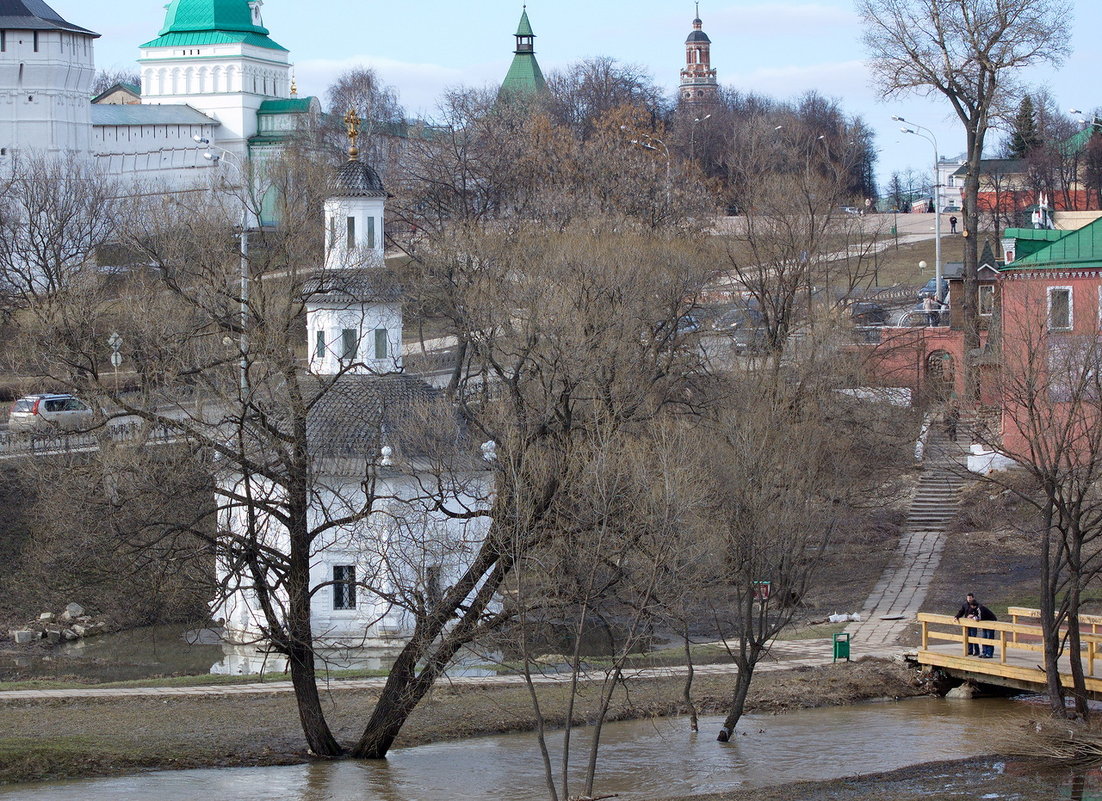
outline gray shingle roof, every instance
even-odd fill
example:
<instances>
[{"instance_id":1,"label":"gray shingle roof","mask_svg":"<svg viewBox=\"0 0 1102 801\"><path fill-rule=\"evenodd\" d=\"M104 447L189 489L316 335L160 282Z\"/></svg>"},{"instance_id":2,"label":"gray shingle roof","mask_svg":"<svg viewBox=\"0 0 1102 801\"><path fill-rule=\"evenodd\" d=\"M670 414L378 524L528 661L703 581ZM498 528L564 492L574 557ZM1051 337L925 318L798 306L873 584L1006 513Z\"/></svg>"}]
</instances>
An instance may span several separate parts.
<instances>
[{"instance_id":1,"label":"gray shingle roof","mask_svg":"<svg viewBox=\"0 0 1102 801\"><path fill-rule=\"evenodd\" d=\"M403 287L397 275L385 267L354 270L331 270L308 280L305 285L305 292L311 300L321 302L329 301L338 302L352 301L357 302L395 302L401 300L403 293Z\"/></svg>"},{"instance_id":2,"label":"gray shingle roof","mask_svg":"<svg viewBox=\"0 0 1102 801\"><path fill-rule=\"evenodd\" d=\"M385 196L385 191L381 180L378 175L369 165L357 160L347 162L338 169L336 179L336 190L339 195L344 197L367 196Z\"/></svg>"},{"instance_id":3,"label":"gray shingle roof","mask_svg":"<svg viewBox=\"0 0 1102 801\"><path fill-rule=\"evenodd\" d=\"M100 35L89 30L66 21L42 0L0 0L0 29L13 30L59 30L85 34L95 37Z\"/></svg>"},{"instance_id":4,"label":"gray shingle roof","mask_svg":"<svg viewBox=\"0 0 1102 801\"><path fill-rule=\"evenodd\" d=\"M181 104L149 105L143 104L93 104L91 108L93 125L107 126L150 125L221 125L218 121L187 105Z\"/></svg>"},{"instance_id":5,"label":"gray shingle roof","mask_svg":"<svg viewBox=\"0 0 1102 801\"><path fill-rule=\"evenodd\" d=\"M686 43L692 43L699 42L710 43L710 38L703 31L697 30L693 30L686 39Z\"/></svg>"},{"instance_id":6,"label":"gray shingle roof","mask_svg":"<svg viewBox=\"0 0 1102 801\"><path fill-rule=\"evenodd\" d=\"M389 445L406 457L426 456L449 441L452 450L461 439L460 427L438 391L422 380L405 374L375 375L349 375L334 378L316 378L319 397L307 416L307 433L312 458L338 458L361 457L376 460L382 445ZM442 421L445 425L432 425Z\"/></svg>"}]
</instances>

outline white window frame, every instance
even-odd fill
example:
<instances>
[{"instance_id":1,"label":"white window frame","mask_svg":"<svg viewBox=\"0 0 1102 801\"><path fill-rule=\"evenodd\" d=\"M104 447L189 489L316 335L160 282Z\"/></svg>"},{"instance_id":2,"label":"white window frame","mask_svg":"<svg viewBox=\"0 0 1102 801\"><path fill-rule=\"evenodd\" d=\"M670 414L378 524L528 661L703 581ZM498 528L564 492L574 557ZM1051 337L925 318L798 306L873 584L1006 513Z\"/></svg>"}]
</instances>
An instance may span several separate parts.
<instances>
[{"instance_id":1,"label":"white window frame","mask_svg":"<svg viewBox=\"0 0 1102 801\"><path fill-rule=\"evenodd\" d=\"M1070 331L1074 329L1074 296L1073 287L1069 286L1051 286L1046 289L1047 303L1046 326L1048 331ZM1053 324L1052 314L1053 308L1053 297L1055 292L1060 292L1066 290L1068 301L1068 318L1066 326L1057 326Z\"/></svg>"}]
</instances>

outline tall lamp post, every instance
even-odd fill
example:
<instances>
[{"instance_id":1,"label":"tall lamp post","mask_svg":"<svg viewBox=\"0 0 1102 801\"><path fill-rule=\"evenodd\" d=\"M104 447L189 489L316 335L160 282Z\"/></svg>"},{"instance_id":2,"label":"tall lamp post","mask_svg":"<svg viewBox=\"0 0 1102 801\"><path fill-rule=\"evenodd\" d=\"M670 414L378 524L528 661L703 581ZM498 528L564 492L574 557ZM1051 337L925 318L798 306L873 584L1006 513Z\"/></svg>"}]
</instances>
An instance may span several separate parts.
<instances>
[{"instance_id":1,"label":"tall lamp post","mask_svg":"<svg viewBox=\"0 0 1102 801\"><path fill-rule=\"evenodd\" d=\"M672 190L671 177L671 159L669 150L664 141L658 138L642 132L636 134L639 138L630 139L631 144L640 146L645 149L663 153L666 163L666 172L667 206L671 203ZM627 125L620 125L621 130L629 130ZM661 152L656 145L661 146Z\"/></svg>"},{"instance_id":2,"label":"tall lamp post","mask_svg":"<svg viewBox=\"0 0 1102 801\"><path fill-rule=\"evenodd\" d=\"M240 266L240 314L239 323L240 327L239 344L240 351L239 372L239 387L243 401L248 395L248 336L249 268L248 264L249 248L248 242L249 220L248 203L242 198L241 230L239 240ZM228 158L238 171L243 188L246 180L241 163L233 153L211 142L207 138L196 135L192 137L196 143L207 148L203 156L217 166L224 158Z\"/></svg>"},{"instance_id":3,"label":"tall lamp post","mask_svg":"<svg viewBox=\"0 0 1102 801\"><path fill-rule=\"evenodd\" d=\"M935 135L930 129L920 125L906 120L900 116L892 116L894 121L907 123L904 127L899 128L901 132L917 136L927 141L932 145L934 153L933 169L935 217L935 298L941 302L942 286L941 215L940 179L938 169L939 151ZM926 133L921 133L915 129L920 129Z\"/></svg>"},{"instance_id":4,"label":"tall lamp post","mask_svg":"<svg viewBox=\"0 0 1102 801\"><path fill-rule=\"evenodd\" d=\"M694 118L691 124L690 133L690 161L695 162L695 131L697 125L707 120L713 115L708 114L700 118Z\"/></svg>"}]
</instances>

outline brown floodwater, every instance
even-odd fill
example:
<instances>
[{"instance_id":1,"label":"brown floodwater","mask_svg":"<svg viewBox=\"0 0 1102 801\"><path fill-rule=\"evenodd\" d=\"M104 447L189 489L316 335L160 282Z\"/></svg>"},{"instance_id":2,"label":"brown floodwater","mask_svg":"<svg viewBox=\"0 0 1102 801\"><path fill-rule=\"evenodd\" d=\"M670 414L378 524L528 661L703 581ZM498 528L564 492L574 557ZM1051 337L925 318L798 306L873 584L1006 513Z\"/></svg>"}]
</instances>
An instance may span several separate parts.
<instances>
[{"instance_id":1,"label":"brown floodwater","mask_svg":"<svg viewBox=\"0 0 1102 801\"><path fill-rule=\"evenodd\" d=\"M748 715L740 722L738 734L726 745L714 741L720 718L703 718L701 735L690 734L686 720L678 718L616 723L604 727L596 788L597 794L617 794L628 801L768 786L800 781L840 778L990 753L998 747L991 734L1018 725L1037 709L1028 704L1006 699L956 700L926 698L798 711L780 715ZM0 799L26 801L194 801L468 801L496 798L523 801L548 798L536 741L533 734L511 734L396 749L384 763L337 762L275 767L164 771L124 777L0 787ZM575 763L584 763L585 729L575 737ZM975 775L961 777L962 784L975 781ZM570 792L580 794L580 782Z\"/></svg>"}]
</instances>

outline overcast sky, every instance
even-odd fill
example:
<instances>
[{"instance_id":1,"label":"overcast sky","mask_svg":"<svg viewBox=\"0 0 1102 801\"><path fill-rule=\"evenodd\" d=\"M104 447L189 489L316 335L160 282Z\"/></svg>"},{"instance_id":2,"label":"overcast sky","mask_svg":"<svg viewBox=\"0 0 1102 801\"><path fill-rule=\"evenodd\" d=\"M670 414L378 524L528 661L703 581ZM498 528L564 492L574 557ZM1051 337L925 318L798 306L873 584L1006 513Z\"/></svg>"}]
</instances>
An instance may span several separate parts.
<instances>
[{"instance_id":1,"label":"overcast sky","mask_svg":"<svg viewBox=\"0 0 1102 801\"><path fill-rule=\"evenodd\" d=\"M262 14L273 39L291 51L301 93L323 96L330 81L343 70L360 64L374 67L397 91L410 116L432 117L440 94L446 87L497 85L508 70L521 4L504 0L393 2L368 0L266 0ZM721 84L789 99L811 89L840 100L849 113L861 115L877 134L880 176L909 167L928 170L934 156L931 145L901 133L890 118L893 113L935 129L941 154L952 157L963 150L964 138L946 103L918 98L887 104L878 101L864 66L859 24L851 0L704 0L699 11L712 42L712 61ZM604 55L647 67L660 85L673 92L684 60L683 42L690 29L695 6L683 0L529 0L528 11L535 34L537 55L545 73L585 57ZM93 4L85 0L47 0L65 19L103 34L96 44L97 67L132 67L142 43L155 37L164 21L164 0L121 0ZM1102 93L1092 93L1087 85L1096 79L1099 51L1096 35L1102 28L1102 1L1077 0L1071 59L1058 71L1047 69L1028 76L1033 83L1047 85L1063 107L1092 108L1102 105Z\"/></svg>"}]
</instances>

